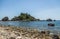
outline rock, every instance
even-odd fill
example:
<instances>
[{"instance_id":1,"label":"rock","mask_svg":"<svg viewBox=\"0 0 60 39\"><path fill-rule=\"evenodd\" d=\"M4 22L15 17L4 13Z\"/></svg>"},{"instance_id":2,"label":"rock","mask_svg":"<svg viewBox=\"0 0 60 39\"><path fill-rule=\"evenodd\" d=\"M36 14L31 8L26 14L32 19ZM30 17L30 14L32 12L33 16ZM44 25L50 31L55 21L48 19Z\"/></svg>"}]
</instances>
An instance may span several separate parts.
<instances>
[{"instance_id":1,"label":"rock","mask_svg":"<svg viewBox=\"0 0 60 39\"><path fill-rule=\"evenodd\" d=\"M19 33L15 33L15 35L20 36L20 34Z\"/></svg>"},{"instance_id":2,"label":"rock","mask_svg":"<svg viewBox=\"0 0 60 39\"><path fill-rule=\"evenodd\" d=\"M11 37L8 39L15 39L15 37Z\"/></svg>"},{"instance_id":3,"label":"rock","mask_svg":"<svg viewBox=\"0 0 60 39\"><path fill-rule=\"evenodd\" d=\"M56 21L55 19L54 21Z\"/></svg>"},{"instance_id":4,"label":"rock","mask_svg":"<svg viewBox=\"0 0 60 39\"><path fill-rule=\"evenodd\" d=\"M45 31L41 31L42 34L45 34Z\"/></svg>"},{"instance_id":5,"label":"rock","mask_svg":"<svg viewBox=\"0 0 60 39\"><path fill-rule=\"evenodd\" d=\"M46 31L46 34L50 34L50 31Z\"/></svg>"},{"instance_id":6,"label":"rock","mask_svg":"<svg viewBox=\"0 0 60 39\"><path fill-rule=\"evenodd\" d=\"M50 19L45 20L48 21L52 21L52 19L48 18Z\"/></svg>"},{"instance_id":7,"label":"rock","mask_svg":"<svg viewBox=\"0 0 60 39\"><path fill-rule=\"evenodd\" d=\"M48 26L55 26L55 24L51 23L49 23Z\"/></svg>"},{"instance_id":8,"label":"rock","mask_svg":"<svg viewBox=\"0 0 60 39\"><path fill-rule=\"evenodd\" d=\"M48 34L51 35L53 35L53 33Z\"/></svg>"},{"instance_id":9,"label":"rock","mask_svg":"<svg viewBox=\"0 0 60 39\"><path fill-rule=\"evenodd\" d=\"M54 35L53 34L52 39L59 39L59 36L58 35Z\"/></svg>"},{"instance_id":10,"label":"rock","mask_svg":"<svg viewBox=\"0 0 60 39\"><path fill-rule=\"evenodd\" d=\"M8 21L10 19L7 17L5 17L1 20L4 21Z\"/></svg>"},{"instance_id":11,"label":"rock","mask_svg":"<svg viewBox=\"0 0 60 39\"><path fill-rule=\"evenodd\" d=\"M23 37L19 36L15 39L23 39L21 38Z\"/></svg>"}]
</instances>

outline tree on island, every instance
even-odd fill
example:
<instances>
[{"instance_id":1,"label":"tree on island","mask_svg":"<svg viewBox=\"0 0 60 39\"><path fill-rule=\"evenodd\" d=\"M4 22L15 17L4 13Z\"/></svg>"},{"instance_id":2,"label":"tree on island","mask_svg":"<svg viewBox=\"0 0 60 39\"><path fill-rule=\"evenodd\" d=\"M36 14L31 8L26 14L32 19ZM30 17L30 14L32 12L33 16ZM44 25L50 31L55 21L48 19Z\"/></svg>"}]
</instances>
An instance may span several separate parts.
<instances>
[{"instance_id":1,"label":"tree on island","mask_svg":"<svg viewBox=\"0 0 60 39\"><path fill-rule=\"evenodd\" d=\"M10 20L13 21L17 21L18 20L19 21L20 20L16 15L15 17Z\"/></svg>"},{"instance_id":2,"label":"tree on island","mask_svg":"<svg viewBox=\"0 0 60 39\"><path fill-rule=\"evenodd\" d=\"M10 19L8 17L4 17L3 19L2 17L2 21L8 21Z\"/></svg>"},{"instance_id":3,"label":"tree on island","mask_svg":"<svg viewBox=\"0 0 60 39\"><path fill-rule=\"evenodd\" d=\"M10 20L15 21L21 21L19 20L26 21L33 21L38 20L36 18L27 13L21 13L20 15L15 17Z\"/></svg>"}]
</instances>

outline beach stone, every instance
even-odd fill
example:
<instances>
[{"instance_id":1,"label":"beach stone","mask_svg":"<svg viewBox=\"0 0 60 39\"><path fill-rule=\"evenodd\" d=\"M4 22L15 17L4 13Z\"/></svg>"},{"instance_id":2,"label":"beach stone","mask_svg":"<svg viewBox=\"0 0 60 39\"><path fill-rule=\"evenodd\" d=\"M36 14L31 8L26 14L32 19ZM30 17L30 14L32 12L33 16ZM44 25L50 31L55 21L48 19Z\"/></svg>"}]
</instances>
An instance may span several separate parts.
<instances>
[{"instance_id":1,"label":"beach stone","mask_svg":"<svg viewBox=\"0 0 60 39\"><path fill-rule=\"evenodd\" d=\"M49 34L50 36L55 34L52 33Z\"/></svg>"},{"instance_id":2,"label":"beach stone","mask_svg":"<svg viewBox=\"0 0 60 39\"><path fill-rule=\"evenodd\" d=\"M20 36L16 37L16 39L23 39L21 38L23 37Z\"/></svg>"},{"instance_id":3,"label":"beach stone","mask_svg":"<svg viewBox=\"0 0 60 39\"><path fill-rule=\"evenodd\" d=\"M15 37L11 37L8 39L15 39Z\"/></svg>"},{"instance_id":4,"label":"beach stone","mask_svg":"<svg viewBox=\"0 0 60 39\"><path fill-rule=\"evenodd\" d=\"M59 39L59 36L57 35L52 35L52 39Z\"/></svg>"},{"instance_id":5,"label":"beach stone","mask_svg":"<svg viewBox=\"0 0 60 39\"><path fill-rule=\"evenodd\" d=\"M20 36L20 34L19 33L15 33L15 35Z\"/></svg>"},{"instance_id":6,"label":"beach stone","mask_svg":"<svg viewBox=\"0 0 60 39\"><path fill-rule=\"evenodd\" d=\"M41 31L41 34L45 34L45 31Z\"/></svg>"}]
</instances>

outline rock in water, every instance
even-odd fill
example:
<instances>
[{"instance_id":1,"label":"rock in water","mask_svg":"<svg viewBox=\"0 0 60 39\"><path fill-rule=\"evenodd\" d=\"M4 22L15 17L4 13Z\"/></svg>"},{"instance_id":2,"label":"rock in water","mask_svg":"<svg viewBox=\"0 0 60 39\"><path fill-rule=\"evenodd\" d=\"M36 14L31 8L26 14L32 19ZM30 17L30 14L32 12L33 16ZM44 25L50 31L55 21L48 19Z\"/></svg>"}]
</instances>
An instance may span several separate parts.
<instances>
[{"instance_id":1,"label":"rock in water","mask_svg":"<svg viewBox=\"0 0 60 39\"><path fill-rule=\"evenodd\" d=\"M55 24L51 23L49 23L48 26L55 26Z\"/></svg>"}]
</instances>

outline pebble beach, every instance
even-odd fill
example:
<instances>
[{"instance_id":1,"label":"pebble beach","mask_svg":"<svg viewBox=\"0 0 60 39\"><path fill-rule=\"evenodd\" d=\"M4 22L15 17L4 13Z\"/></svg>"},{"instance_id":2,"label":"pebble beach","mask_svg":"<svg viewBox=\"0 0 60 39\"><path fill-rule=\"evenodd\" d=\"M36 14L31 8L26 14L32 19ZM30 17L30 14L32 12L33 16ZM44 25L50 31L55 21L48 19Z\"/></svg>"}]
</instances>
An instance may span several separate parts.
<instances>
[{"instance_id":1,"label":"pebble beach","mask_svg":"<svg viewBox=\"0 0 60 39\"><path fill-rule=\"evenodd\" d=\"M39 31L36 29L30 29L21 27L9 26L0 26L0 39L60 39L60 36L58 35L56 35L52 33L49 32L51 31Z\"/></svg>"}]
</instances>

